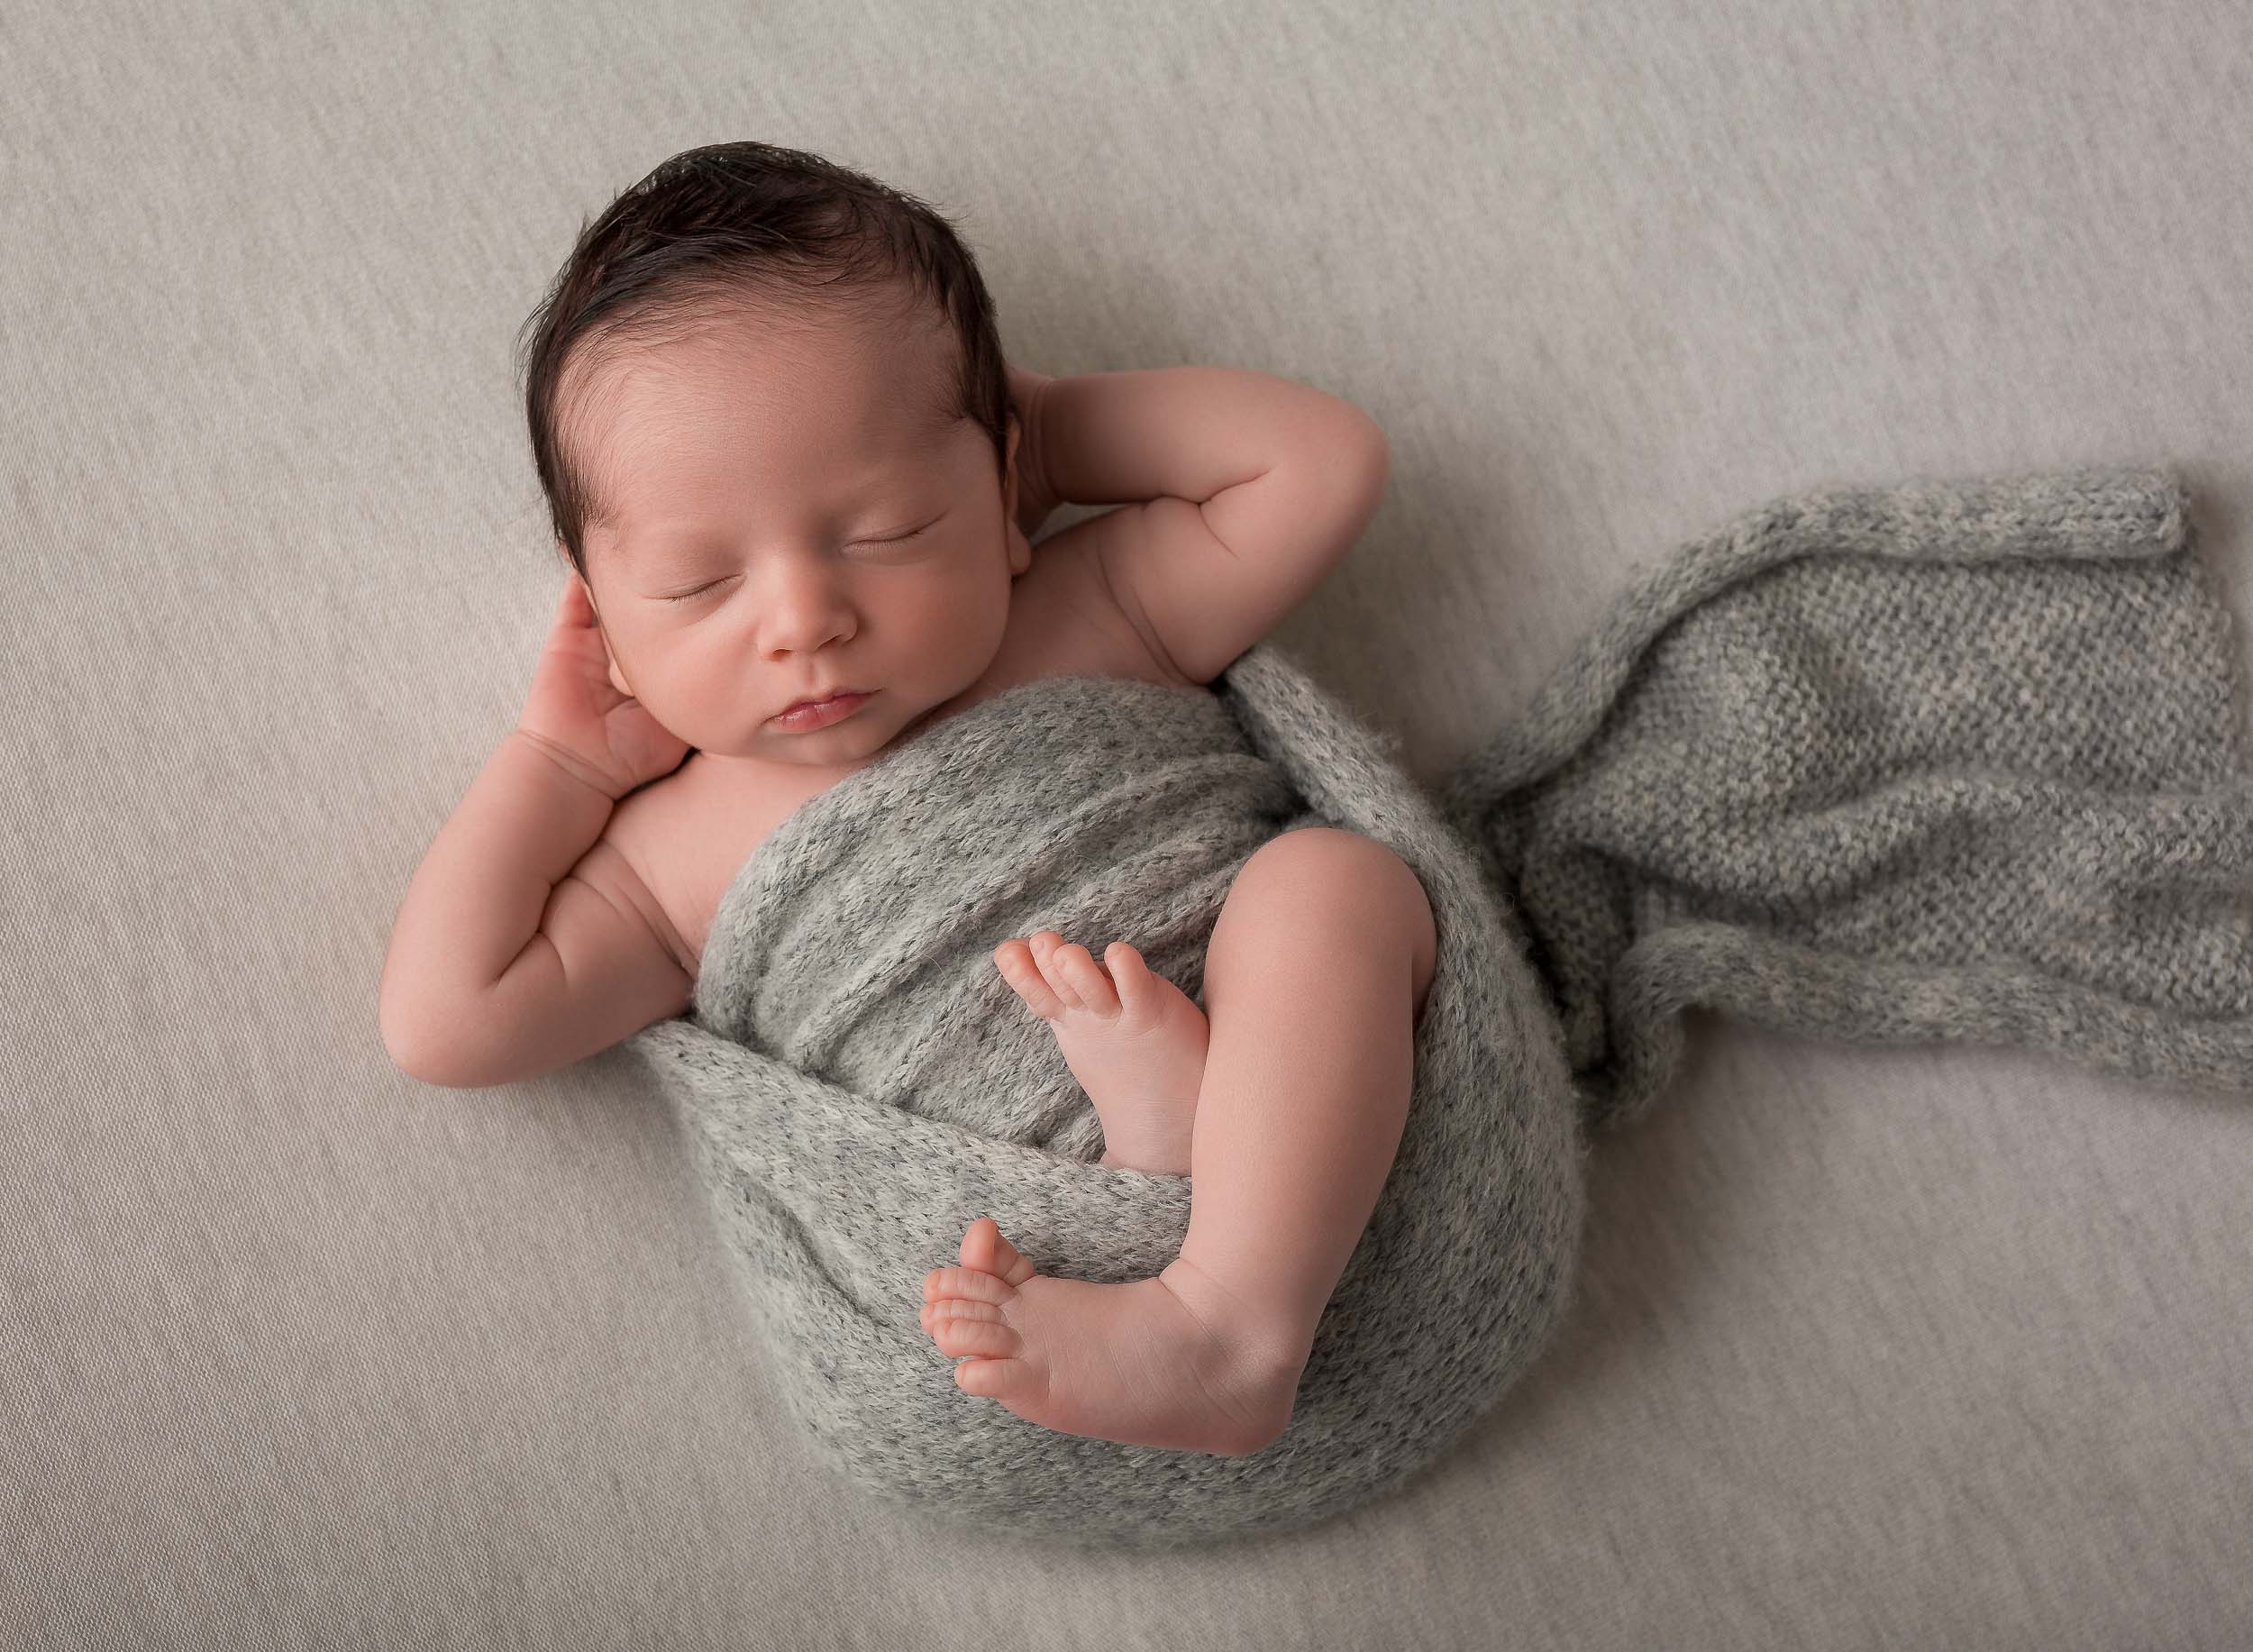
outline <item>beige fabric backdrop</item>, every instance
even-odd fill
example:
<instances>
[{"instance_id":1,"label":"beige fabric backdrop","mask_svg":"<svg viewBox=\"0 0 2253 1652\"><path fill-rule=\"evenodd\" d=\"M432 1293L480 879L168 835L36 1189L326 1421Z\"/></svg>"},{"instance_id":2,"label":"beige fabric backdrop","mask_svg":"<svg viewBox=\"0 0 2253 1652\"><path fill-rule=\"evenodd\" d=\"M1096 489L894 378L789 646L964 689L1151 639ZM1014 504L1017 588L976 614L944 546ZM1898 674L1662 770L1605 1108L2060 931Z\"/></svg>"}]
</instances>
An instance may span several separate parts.
<instances>
[{"instance_id":1,"label":"beige fabric backdrop","mask_svg":"<svg viewBox=\"0 0 2253 1652\"><path fill-rule=\"evenodd\" d=\"M2240 1099L2130 1085L2016 1052L1792 1044L1701 1016L1689 1071L1645 1126L1599 1152L1583 1292L1555 1355L1440 1471L1333 1529L1173 1557L1066 1556L925 1528L829 1484L779 1411L668 1115L622 1058L481 1095L425 1089L389 1067L376 1031L376 975L406 878L519 707L555 590L510 349L580 222L668 153L722 138L764 137L861 166L955 214L985 264L1012 356L1049 373L1212 361L1299 377L1360 403L1392 437L1391 492L1353 559L1278 634L1436 779L1540 684L1639 565L1750 505L1807 486L2091 462L2179 465L2235 611L2248 614L2253 454L2253 20L2230 0L1844 5L1674 0L1610 5L24 5L0 12L0 1642L14 1647L2230 1647L2253 1642L2253 1110Z\"/></svg>"}]
</instances>

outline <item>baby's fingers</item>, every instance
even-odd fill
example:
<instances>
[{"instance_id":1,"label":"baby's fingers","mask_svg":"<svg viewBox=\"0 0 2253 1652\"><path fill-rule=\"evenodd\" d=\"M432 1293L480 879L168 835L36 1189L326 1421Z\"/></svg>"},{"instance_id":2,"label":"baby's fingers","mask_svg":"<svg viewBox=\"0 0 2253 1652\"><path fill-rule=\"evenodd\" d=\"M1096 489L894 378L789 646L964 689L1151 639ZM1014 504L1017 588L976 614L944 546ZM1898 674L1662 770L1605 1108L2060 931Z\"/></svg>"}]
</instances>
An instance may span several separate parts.
<instances>
[{"instance_id":1,"label":"baby's fingers","mask_svg":"<svg viewBox=\"0 0 2253 1652\"><path fill-rule=\"evenodd\" d=\"M584 582L576 577L567 577L557 611L557 623L581 625L591 625L594 621L594 612Z\"/></svg>"},{"instance_id":2,"label":"baby's fingers","mask_svg":"<svg viewBox=\"0 0 2253 1652\"><path fill-rule=\"evenodd\" d=\"M549 633L549 644L576 659L591 662L600 659L607 665L607 656L599 619L592 605L590 595L583 582L574 577L566 580Z\"/></svg>"}]
</instances>

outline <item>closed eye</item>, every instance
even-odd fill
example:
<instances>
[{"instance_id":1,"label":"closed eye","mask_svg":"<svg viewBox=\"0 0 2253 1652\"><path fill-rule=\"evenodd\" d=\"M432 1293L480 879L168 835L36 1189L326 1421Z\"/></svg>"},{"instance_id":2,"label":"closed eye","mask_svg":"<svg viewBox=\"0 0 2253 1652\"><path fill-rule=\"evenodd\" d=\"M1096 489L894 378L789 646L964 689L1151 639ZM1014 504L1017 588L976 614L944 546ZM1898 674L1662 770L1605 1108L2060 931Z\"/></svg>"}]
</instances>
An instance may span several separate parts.
<instances>
[{"instance_id":1,"label":"closed eye","mask_svg":"<svg viewBox=\"0 0 2253 1652\"><path fill-rule=\"evenodd\" d=\"M688 600L725 582L725 577L688 591L670 596L659 597L658 600L669 603L676 603ZM884 539L858 542L862 543L881 544L898 543L917 536L936 524L937 518L934 522L905 534Z\"/></svg>"}]
</instances>

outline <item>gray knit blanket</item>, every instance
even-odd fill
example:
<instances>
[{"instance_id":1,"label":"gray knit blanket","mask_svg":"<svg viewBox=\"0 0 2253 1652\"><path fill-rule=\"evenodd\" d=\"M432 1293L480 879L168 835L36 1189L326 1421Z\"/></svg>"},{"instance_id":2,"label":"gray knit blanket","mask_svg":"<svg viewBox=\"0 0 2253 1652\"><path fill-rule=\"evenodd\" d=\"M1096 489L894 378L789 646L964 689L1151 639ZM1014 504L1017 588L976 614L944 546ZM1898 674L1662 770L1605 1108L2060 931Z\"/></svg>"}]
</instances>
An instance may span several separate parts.
<instances>
[{"instance_id":1,"label":"gray knit blanket","mask_svg":"<svg viewBox=\"0 0 2253 1652\"><path fill-rule=\"evenodd\" d=\"M1271 643L1250 649L1208 691L1096 676L1043 680L1003 692L887 753L795 810L738 874L717 910L691 1013L630 1039L678 1109L784 1401L831 1468L868 1492L968 1526L1055 1542L1149 1547L1314 1525L1399 1484L1454 1445L1537 1360L1572 1297L1591 1137L1635 1117L1670 1081L1691 1005L1789 1034L1884 1043L2016 1045L2132 1078L2253 1092L2253 788L2229 613L2195 555L2185 488L2164 470L2082 471L1819 491L1764 505L1645 571L1528 709L1473 753L1435 799L1397 764L1398 743L1361 725ZM1391 1175L1319 1324L1287 1432L1263 1451L1230 1458L1051 1432L963 1390L918 1320L923 1278L987 1215L1040 1271L1107 1283L1152 1276L1177 1255L1191 1207L1189 1178L1099 1166L1100 1125L1054 1042L992 964L999 942L1048 927L1094 950L1121 939L1195 999L1206 945L1235 874L1261 844L1323 823L1384 842L1418 872L1437 917L1437 970L1416 1039L1414 1097Z\"/></svg>"}]
</instances>

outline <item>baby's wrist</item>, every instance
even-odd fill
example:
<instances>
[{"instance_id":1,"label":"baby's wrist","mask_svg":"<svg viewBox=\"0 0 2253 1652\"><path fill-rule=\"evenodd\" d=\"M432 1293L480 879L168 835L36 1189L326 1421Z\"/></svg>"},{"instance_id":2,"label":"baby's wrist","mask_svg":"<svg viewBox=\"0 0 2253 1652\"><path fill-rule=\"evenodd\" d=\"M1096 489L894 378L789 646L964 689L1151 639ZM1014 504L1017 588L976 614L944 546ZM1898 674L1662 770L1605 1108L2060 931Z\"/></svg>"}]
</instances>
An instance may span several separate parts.
<instances>
[{"instance_id":1,"label":"baby's wrist","mask_svg":"<svg viewBox=\"0 0 2253 1652\"><path fill-rule=\"evenodd\" d=\"M1012 399L1020 424L1016 461L1018 483L1017 517L1020 527L1029 534L1064 501L1052 483L1047 470L1048 443L1044 438L1044 418L1049 388L1055 382L1054 378L1012 366L1008 370Z\"/></svg>"},{"instance_id":2,"label":"baby's wrist","mask_svg":"<svg viewBox=\"0 0 2253 1652\"><path fill-rule=\"evenodd\" d=\"M511 733L511 738L540 753L564 779L609 799L614 804L621 800L625 793L611 778L601 774L588 761L562 741L519 724Z\"/></svg>"}]
</instances>

